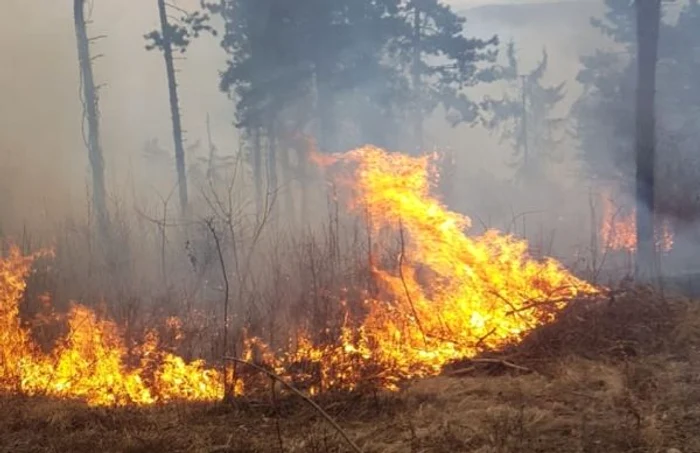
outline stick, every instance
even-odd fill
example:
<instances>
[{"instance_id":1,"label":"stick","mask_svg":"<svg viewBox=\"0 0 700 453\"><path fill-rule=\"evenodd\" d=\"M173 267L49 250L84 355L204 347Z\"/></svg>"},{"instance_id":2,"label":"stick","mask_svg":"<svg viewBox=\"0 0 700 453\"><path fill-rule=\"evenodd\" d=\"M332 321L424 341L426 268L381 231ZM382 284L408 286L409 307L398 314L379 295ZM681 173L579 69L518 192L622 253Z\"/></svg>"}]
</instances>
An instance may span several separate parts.
<instances>
[{"instance_id":1,"label":"stick","mask_svg":"<svg viewBox=\"0 0 700 453\"><path fill-rule=\"evenodd\" d=\"M214 239L223 277L225 287L224 300L224 321L223 319L224 326L223 337L224 349L223 356L225 357L228 352L229 312L229 298L230 286L220 241L213 222L213 219L208 219L204 222L209 229ZM229 386L227 369L224 365L223 374L224 396L225 400L229 399L232 394L231 388ZM234 377L235 375L235 364L234 366Z\"/></svg>"},{"instance_id":2,"label":"stick","mask_svg":"<svg viewBox=\"0 0 700 453\"><path fill-rule=\"evenodd\" d=\"M472 363L499 364L503 366L517 370L523 372L530 373L534 373L534 370L520 365L515 364L506 360L483 358L468 359ZM474 369L472 366L456 370L449 373L451 375L457 375L464 374Z\"/></svg>"},{"instance_id":3,"label":"stick","mask_svg":"<svg viewBox=\"0 0 700 453\"><path fill-rule=\"evenodd\" d=\"M278 375L263 367L248 361L234 357L225 357L226 360L245 365L265 374L271 378L279 382L301 398L310 405L325 418L344 439L356 453L362 453L361 448L349 438L348 434L339 426L335 420L316 403L293 386L285 381Z\"/></svg>"}]
</instances>

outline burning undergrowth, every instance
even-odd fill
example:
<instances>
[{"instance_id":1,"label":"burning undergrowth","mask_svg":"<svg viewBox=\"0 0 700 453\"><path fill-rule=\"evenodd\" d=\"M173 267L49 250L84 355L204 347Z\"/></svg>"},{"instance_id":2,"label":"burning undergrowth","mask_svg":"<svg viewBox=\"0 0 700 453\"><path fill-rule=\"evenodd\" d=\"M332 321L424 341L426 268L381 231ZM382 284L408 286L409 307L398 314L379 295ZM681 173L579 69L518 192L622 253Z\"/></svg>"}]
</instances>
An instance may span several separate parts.
<instances>
[{"instance_id":1,"label":"burning undergrowth","mask_svg":"<svg viewBox=\"0 0 700 453\"><path fill-rule=\"evenodd\" d=\"M697 302L678 296L665 296L658 291L647 287L628 287L613 290L592 300L572 300L556 316L554 321L532 330L518 343L493 351L485 351L476 362L469 359L455 361L444 368L447 375L512 374L538 373L548 375L563 361L575 358L598 362L615 363L628 363L635 360L661 356L684 362L696 360L700 351L700 313Z\"/></svg>"},{"instance_id":2,"label":"burning undergrowth","mask_svg":"<svg viewBox=\"0 0 700 453\"><path fill-rule=\"evenodd\" d=\"M395 390L408 379L437 375L447 363L518 344L533 330L554 320L570 300L598 294L598 289L571 274L553 259L535 260L528 255L526 242L491 230L480 236L469 236L470 218L448 210L430 191L435 175L430 156L414 158L369 147L318 160L331 171L334 183L345 193L349 211L366 219L371 247L368 258L374 289L360 292L359 300L340 300L334 310L341 316L337 328L312 335L312 326L298 326L283 347L271 346L252 333L241 336L237 356L261 364L311 395L331 391L353 391L365 388ZM177 400L208 401L219 399L227 392L238 395L269 391L269 380L239 367L186 360L164 347L165 343L155 329L147 329L140 342L127 341L122 327L82 305L73 304L61 322L68 328L49 352L38 349L30 328L19 319L19 307L33 260L13 249L0 263L0 387L4 392L81 399L93 405L146 405ZM177 333L178 321L170 318L168 325Z\"/></svg>"}]
</instances>

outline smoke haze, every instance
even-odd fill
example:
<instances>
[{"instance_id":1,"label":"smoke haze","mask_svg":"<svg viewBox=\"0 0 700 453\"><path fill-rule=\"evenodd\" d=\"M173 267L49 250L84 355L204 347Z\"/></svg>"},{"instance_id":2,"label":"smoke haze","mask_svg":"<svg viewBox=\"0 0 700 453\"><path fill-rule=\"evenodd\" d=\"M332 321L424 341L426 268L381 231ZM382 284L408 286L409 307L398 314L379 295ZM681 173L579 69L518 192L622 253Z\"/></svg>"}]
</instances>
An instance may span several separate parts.
<instances>
[{"instance_id":1,"label":"smoke haze","mask_svg":"<svg viewBox=\"0 0 700 453\"><path fill-rule=\"evenodd\" d=\"M0 226L5 233L18 234L26 224L39 231L40 226L71 216L84 216L90 178L87 154L81 133L82 113L79 92L80 86L71 2L47 0L5 0L0 21L0 53L4 60L0 78L3 106L0 112L0 206ZM157 140L157 147L172 156L171 122L162 57L158 51L146 52L143 35L159 27L156 1L101 0L90 3L89 35L100 38L92 43L96 79L99 86L102 137L110 198L115 202L131 197L142 200L168 196L175 184L173 157L162 161L144 157L146 142ZM516 214L527 211L560 210L551 217L580 225L588 202L574 140L566 137L559 151L562 158L552 175L556 188L546 185L531 195L492 188L493 181L508 181L514 170L507 164L513 153L509 145L481 126L449 126L440 111L427 124L426 141L432 149L453 151L456 161L451 188L446 198L451 207L483 219L483 223L505 228ZM555 112L565 118L582 89L576 80L581 57L613 44L590 26L590 18L604 13L603 2L590 0L496 2L456 0L450 4L467 18L467 33L482 38L498 35L502 45L513 39L522 70L533 70L545 47L549 56L549 68L543 80L548 84L566 83L566 96ZM224 69L227 56L218 44L219 39L206 35L195 41L182 60L176 60L188 159L190 163L207 154L206 116L210 116L212 137L220 153L233 156L239 149L239 135L234 126L234 102L219 90L219 72ZM503 94L504 85L496 83L477 86L469 91L475 99ZM562 255L588 234L584 228L581 232L567 231L569 246L562 245ZM199 0L181 0L175 4L184 9L197 8ZM564 202L558 188L564 188L573 201ZM546 229L556 229L558 224L549 220Z\"/></svg>"}]
</instances>

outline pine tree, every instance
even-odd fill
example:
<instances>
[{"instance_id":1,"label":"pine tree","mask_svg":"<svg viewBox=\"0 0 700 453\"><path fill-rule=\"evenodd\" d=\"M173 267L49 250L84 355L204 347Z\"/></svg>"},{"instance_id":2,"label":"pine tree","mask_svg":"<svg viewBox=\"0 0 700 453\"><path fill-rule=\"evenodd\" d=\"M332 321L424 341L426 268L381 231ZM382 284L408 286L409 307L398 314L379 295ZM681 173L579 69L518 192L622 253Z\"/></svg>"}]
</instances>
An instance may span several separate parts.
<instances>
[{"instance_id":1,"label":"pine tree","mask_svg":"<svg viewBox=\"0 0 700 453\"><path fill-rule=\"evenodd\" d=\"M554 116L553 112L565 97L565 83L549 86L543 85L543 78L547 71L549 62L548 55L545 49L540 60L534 69L526 73L521 73L514 43L510 42L507 48L507 65L501 69L501 76L509 85L509 91L500 99L496 100L488 98L484 103L484 109L490 111L490 116L485 123L489 129L500 131L503 139L511 142L513 148L514 166L516 170L516 179L527 182L537 181L545 175L546 163L558 160L557 150L562 139L566 119Z\"/></svg>"},{"instance_id":2,"label":"pine tree","mask_svg":"<svg viewBox=\"0 0 700 453\"><path fill-rule=\"evenodd\" d=\"M652 160L654 171L654 193L636 194L646 205L637 210L649 212L652 205L656 214L682 222L689 222L700 216L700 202L695 195L700 189L700 165L695 158L699 136L696 118L700 112L700 92L696 89L695 76L700 68L700 47L695 39L700 21L700 9L696 0L692 0L682 7L677 21L660 20L658 38L658 60L655 71L647 68L640 73L647 76L656 74L658 81L654 90L643 80L639 80L639 87L648 94L656 90L654 126L637 126L635 116L637 97L638 68L636 26L635 2L608 0L605 20L594 21L594 25L614 40L617 49L598 52L582 59L583 67L578 77L585 91L573 107L574 133L580 142L582 159L592 177L613 181L624 191L631 195L636 193L637 150L634 138L637 130L650 131L656 136L641 137L636 144L647 143L656 148ZM637 110L642 113L651 109L648 102ZM644 3L643 7L655 6L655 0ZM664 12L661 3L659 17ZM648 14L639 19L647 20Z\"/></svg>"},{"instance_id":3,"label":"pine tree","mask_svg":"<svg viewBox=\"0 0 700 453\"><path fill-rule=\"evenodd\" d=\"M466 19L455 14L449 6L438 0L406 0L401 2L400 13L404 19L403 34L397 41L400 61L407 65L411 78L411 88L413 120L414 151L421 152L424 145L423 126L425 118L441 104L448 112L448 116L454 125L463 122L469 123L476 120L478 115L478 104L472 101L463 93L463 89L483 81L492 81L495 77L493 69L488 63L494 62L497 54L496 47L498 40L496 36L488 40L467 38L465 32ZM486 62L485 68L478 66Z\"/></svg>"},{"instance_id":4,"label":"pine tree","mask_svg":"<svg viewBox=\"0 0 700 453\"><path fill-rule=\"evenodd\" d=\"M107 239L109 227L109 219L106 201L106 194L103 152L100 137L100 130L98 106L98 94L94 78L86 22L84 13L85 7L85 0L74 0L74 17L76 37L80 66L81 94L84 107L84 114L87 121L87 133L86 144L88 148L88 154L92 172L92 202L97 218L97 225L103 239Z\"/></svg>"},{"instance_id":5,"label":"pine tree","mask_svg":"<svg viewBox=\"0 0 700 453\"><path fill-rule=\"evenodd\" d=\"M589 176L596 180L614 181L626 191L631 193L634 170L633 138L635 133L634 106L636 79L636 21L634 3L627 0L605 0L606 10L603 18L591 18L591 25L612 40L613 48L598 50L593 54L581 58L582 67L577 77L583 88L583 92L572 108L572 117L573 121L572 134L579 142L582 162L586 165Z\"/></svg>"},{"instance_id":6,"label":"pine tree","mask_svg":"<svg viewBox=\"0 0 700 453\"><path fill-rule=\"evenodd\" d=\"M208 16L197 13L185 13L181 20L182 24L170 24L167 7L165 0L157 0L160 23L160 30L151 32L144 37L150 43L146 45L147 50L159 49L163 54L165 66L171 114L173 138L175 153L176 168L181 212L186 214L188 203L187 176L186 171L184 141L174 60L174 52L185 53L192 39L205 30L215 34L215 30L207 24Z\"/></svg>"}]
</instances>

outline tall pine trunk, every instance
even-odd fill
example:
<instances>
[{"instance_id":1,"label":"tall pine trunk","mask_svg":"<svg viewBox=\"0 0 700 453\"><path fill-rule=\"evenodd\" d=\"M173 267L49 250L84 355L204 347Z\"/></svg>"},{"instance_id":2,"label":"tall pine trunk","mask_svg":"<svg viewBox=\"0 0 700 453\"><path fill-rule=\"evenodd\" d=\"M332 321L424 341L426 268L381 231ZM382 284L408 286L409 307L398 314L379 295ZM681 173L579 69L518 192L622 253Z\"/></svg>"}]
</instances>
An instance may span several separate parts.
<instances>
[{"instance_id":1,"label":"tall pine trunk","mask_svg":"<svg viewBox=\"0 0 700 453\"><path fill-rule=\"evenodd\" d=\"M92 175L92 202L97 218L97 226L104 239L108 233L109 218L106 203L106 192L104 176L104 162L100 139L98 112L98 98L94 78L88 38L84 13L84 6L85 0L74 0L74 18L81 79L83 101L88 129L87 146Z\"/></svg>"},{"instance_id":2,"label":"tall pine trunk","mask_svg":"<svg viewBox=\"0 0 700 453\"><path fill-rule=\"evenodd\" d=\"M267 136L268 140L267 171L268 197L272 193L271 200L272 204L269 208L272 214L272 221L276 223L278 219L277 212L279 188L277 165L277 140L275 119L271 118L268 125Z\"/></svg>"},{"instance_id":3,"label":"tall pine trunk","mask_svg":"<svg viewBox=\"0 0 700 453\"><path fill-rule=\"evenodd\" d=\"M655 116L654 111L655 101L656 70L658 55L658 45L660 21L660 0L636 0L638 56L636 106L636 135L635 139L636 159L636 194L637 198L636 221L637 246L636 273L638 279L648 280L654 277L656 254L654 234L654 200L655 134Z\"/></svg>"},{"instance_id":4,"label":"tall pine trunk","mask_svg":"<svg viewBox=\"0 0 700 453\"><path fill-rule=\"evenodd\" d=\"M311 153L315 151L315 146L312 139L304 136L296 147L296 153L299 169L297 176L300 187L300 208L299 225L302 229L306 227L310 219L309 194L309 186L311 182L310 161Z\"/></svg>"},{"instance_id":5,"label":"tall pine trunk","mask_svg":"<svg viewBox=\"0 0 700 453\"><path fill-rule=\"evenodd\" d=\"M185 157L179 104L171 38L172 31L168 21L165 0L157 0L160 20L164 60L165 60L170 105L173 129L173 137L175 150L176 166L181 212L186 215L188 203L188 196L186 172Z\"/></svg>"},{"instance_id":6,"label":"tall pine trunk","mask_svg":"<svg viewBox=\"0 0 700 453\"><path fill-rule=\"evenodd\" d=\"M293 188L293 179L290 158L290 147L288 142L285 141L278 144L280 153L279 152L280 167L282 171L282 181L284 196L284 209L283 213L285 217L284 222L292 228L296 226L296 215L295 202Z\"/></svg>"},{"instance_id":7,"label":"tall pine trunk","mask_svg":"<svg viewBox=\"0 0 700 453\"><path fill-rule=\"evenodd\" d=\"M255 197L256 217L258 223L262 220L263 210L263 186L262 163L262 155L261 132L260 127L255 127L253 134L253 139L252 160Z\"/></svg>"}]
</instances>

